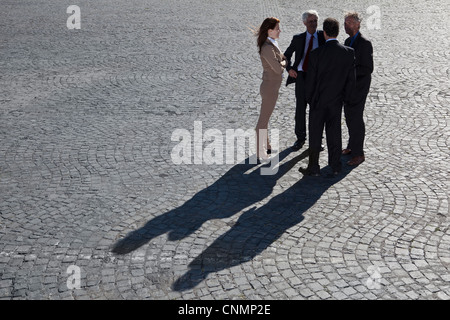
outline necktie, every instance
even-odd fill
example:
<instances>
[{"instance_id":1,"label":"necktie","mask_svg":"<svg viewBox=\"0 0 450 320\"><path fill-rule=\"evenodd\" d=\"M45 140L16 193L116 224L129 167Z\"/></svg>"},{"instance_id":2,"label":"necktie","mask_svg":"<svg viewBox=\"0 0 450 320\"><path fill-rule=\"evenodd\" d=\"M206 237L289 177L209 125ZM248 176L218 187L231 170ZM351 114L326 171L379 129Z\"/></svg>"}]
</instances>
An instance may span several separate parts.
<instances>
[{"instance_id":1,"label":"necktie","mask_svg":"<svg viewBox=\"0 0 450 320\"><path fill-rule=\"evenodd\" d=\"M310 51L312 50L314 37L315 36L311 36L308 47L307 51L305 55L305 57L302 68L305 73L307 71L309 56Z\"/></svg>"}]
</instances>

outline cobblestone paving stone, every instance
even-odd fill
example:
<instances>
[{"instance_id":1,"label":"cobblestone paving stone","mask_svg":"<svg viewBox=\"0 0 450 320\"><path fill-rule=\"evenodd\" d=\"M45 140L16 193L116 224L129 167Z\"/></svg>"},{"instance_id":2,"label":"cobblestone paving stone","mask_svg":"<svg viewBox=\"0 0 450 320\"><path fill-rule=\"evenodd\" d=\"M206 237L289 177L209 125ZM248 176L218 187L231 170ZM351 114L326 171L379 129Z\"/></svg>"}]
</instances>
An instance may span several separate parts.
<instances>
[{"instance_id":1,"label":"cobblestone paving stone","mask_svg":"<svg viewBox=\"0 0 450 320\"><path fill-rule=\"evenodd\" d=\"M450 133L449 35L449 1L310 1L278 0L180 1L176 0L22 1L3 0L0 5L0 299L450 299L449 162ZM194 121L201 121L203 130L252 129L258 117L261 65L250 29L269 15L282 19L281 48L286 48L294 34L305 31L299 16L304 9L317 8L322 20L329 15L343 21L344 10L352 9L364 13L363 32L374 44L375 71L365 113L367 131L366 162L354 169L347 167L338 179L303 178L297 169L307 163L307 152L289 152L289 147L293 142L294 89L283 85L270 127L280 129L280 168L276 174L264 176L252 164L174 164L170 154L178 142L170 140L175 128L194 132ZM81 29L69 30L66 24L70 4L81 8ZM369 27L372 4L381 10L380 29ZM80 288L72 288L70 266L80 267ZM343 119L343 140L348 137ZM326 167L326 155L321 156L321 164ZM342 29L339 41L347 37Z\"/></svg>"}]
</instances>

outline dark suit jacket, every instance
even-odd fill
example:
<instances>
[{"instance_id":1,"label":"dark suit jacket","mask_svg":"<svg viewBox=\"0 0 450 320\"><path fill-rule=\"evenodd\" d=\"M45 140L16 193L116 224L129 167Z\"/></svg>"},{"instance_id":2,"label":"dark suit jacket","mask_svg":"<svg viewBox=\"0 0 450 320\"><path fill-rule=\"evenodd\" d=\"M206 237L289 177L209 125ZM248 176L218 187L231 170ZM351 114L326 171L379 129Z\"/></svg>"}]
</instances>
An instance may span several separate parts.
<instances>
[{"instance_id":1,"label":"dark suit jacket","mask_svg":"<svg viewBox=\"0 0 450 320\"><path fill-rule=\"evenodd\" d=\"M325 45L311 51L309 59L308 74L306 78L306 100L310 105L311 111L315 108L328 108L332 107L341 108L343 103L351 101L355 90L355 55L353 49L342 45L336 40L330 40Z\"/></svg>"},{"instance_id":2,"label":"dark suit jacket","mask_svg":"<svg viewBox=\"0 0 450 320\"><path fill-rule=\"evenodd\" d=\"M354 42L352 46L355 51L356 63L356 75L357 81L356 86L358 92L367 94L369 90L371 81L371 75L374 69L373 54L373 48L371 42L367 39L360 33L359 33ZM350 46L351 39L350 37L345 40L345 46Z\"/></svg>"},{"instance_id":3,"label":"dark suit jacket","mask_svg":"<svg viewBox=\"0 0 450 320\"><path fill-rule=\"evenodd\" d=\"M286 67L286 72L293 68L296 72L298 69L298 67L303 57L304 52L306 43L306 30L305 32L293 36L293 38L289 46L286 50L284 54L286 58L287 62ZM319 47L326 43L325 42L323 31L318 31L318 35ZM286 86L292 83L296 83L296 79L288 76ZM295 51L295 59L293 65L291 57Z\"/></svg>"}]
</instances>

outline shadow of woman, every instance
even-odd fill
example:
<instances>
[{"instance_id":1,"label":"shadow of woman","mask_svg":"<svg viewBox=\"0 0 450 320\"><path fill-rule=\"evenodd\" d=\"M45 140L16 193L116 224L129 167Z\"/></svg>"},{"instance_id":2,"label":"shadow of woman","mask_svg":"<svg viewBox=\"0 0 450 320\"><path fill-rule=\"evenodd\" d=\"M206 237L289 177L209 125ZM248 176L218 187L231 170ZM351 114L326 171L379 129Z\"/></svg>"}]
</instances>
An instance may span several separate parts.
<instances>
[{"instance_id":1,"label":"shadow of woman","mask_svg":"<svg viewBox=\"0 0 450 320\"><path fill-rule=\"evenodd\" d=\"M243 213L233 227L227 232L218 238L189 264L189 270L172 284L172 289L176 291L183 291L194 288L207 277L209 273L221 271L251 260L265 250L274 242L288 229L303 221L303 213L316 203L320 198L332 185L337 183L345 177L353 168L348 166L343 166L343 172L336 177L313 177L305 176L291 187L282 193L274 197L265 205L257 209L253 208ZM321 170L331 172L331 168L327 167Z\"/></svg>"},{"instance_id":2,"label":"shadow of woman","mask_svg":"<svg viewBox=\"0 0 450 320\"><path fill-rule=\"evenodd\" d=\"M258 165L247 164L249 159L242 164L235 165L223 176L210 186L199 192L181 206L166 213L160 215L149 221L142 227L130 233L113 245L112 252L116 254L127 254L146 244L152 239L168 232L168 239L172 241L185 238L200 228L202 224L211 219L223 219L228 218L269 196L272 192L277 180L287 172L299 161L309 155L306 151L284 164L273 170L274 175L261 175L259 169L254 168ZM287 149L278 154L280 162L289 155L291 149ZM269 170L269 165L265 165L265 170ZM244 174L250 170L250 174Z\"/></svg>"}]
</instances>

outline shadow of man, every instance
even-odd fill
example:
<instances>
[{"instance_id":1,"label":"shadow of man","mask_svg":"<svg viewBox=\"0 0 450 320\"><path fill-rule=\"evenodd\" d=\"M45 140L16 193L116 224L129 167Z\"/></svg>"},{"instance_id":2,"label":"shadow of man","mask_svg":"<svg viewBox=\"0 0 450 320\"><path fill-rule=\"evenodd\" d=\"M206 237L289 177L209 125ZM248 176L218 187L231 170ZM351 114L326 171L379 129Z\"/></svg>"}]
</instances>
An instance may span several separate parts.
<instances>
[{"instance_id":1,"label":"shadow of man","mask_svg":"<svg viewBox=\"0 0 450 320\"><path fill-rule=\"evenodd\" d=\"M172 284L172 289L176 291L183 291L194 288L207 277L209 273L227 269L251 260L265 250L283 234L288 229L303 221L303 213L313 206L330 187L343 179L353 168L344 165L342 173L336 177L315 177L305 176L291 187L282 193L274 197L266 204L259 208L252 208L243 213L233 227L227 232L218 238L189 264L189 270ZM331 171L331 167L325 167L322 171Z\"/></svg>"},{"instance_id":2,"label":"shadow of man","mask_svg":"<svg viewBox=\"0 0 450 320\"><path fill-rule=\"evenodd\" d=\"M112 252L116 254L127 254L146 244L152 239L168 232L168 239L172 241L183 239L196 231L205 222L212 219L223 219L228 218L269 196L272 192L277 180L287 172L299 161L307 157L309 152L305 151L288 162L273 169L274 175L261 175L259 170L254 167L258 165L247 164L249 159L242 164L235 165L223 176L210 186L199 192L181 206L166 213L160 215L149 221L142 227L130 233L113 245ZM288 156L291 151L290 147L279 154L279 163ZM269 165L265 165L265 170L269 170ZM251 170L250 174L244 174Z\"/></svg>"}]
</instances>

